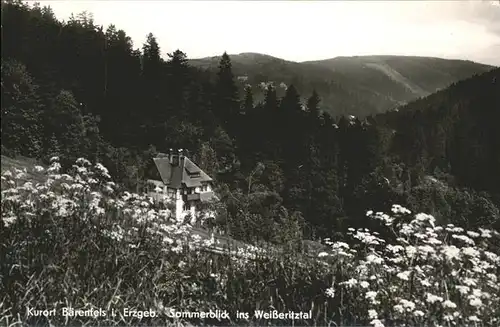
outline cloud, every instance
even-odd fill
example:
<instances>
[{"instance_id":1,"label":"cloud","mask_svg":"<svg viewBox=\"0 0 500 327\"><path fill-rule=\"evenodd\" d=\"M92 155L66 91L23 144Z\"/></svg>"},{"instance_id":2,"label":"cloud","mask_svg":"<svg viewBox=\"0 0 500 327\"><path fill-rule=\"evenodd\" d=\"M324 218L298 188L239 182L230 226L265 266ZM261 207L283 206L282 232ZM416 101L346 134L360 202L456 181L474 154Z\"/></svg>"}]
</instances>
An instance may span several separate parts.
<instances>
[{"instance_id":1,"label":"cloud","mask_svg":"<svg viewBox=\"0 0 500 327\"><path fill-rule=\"evenodd\" d=\"M482 49L476 50L473 52L469 54L470 60L486 63L500 67L500 55L499 57L500 49L500 42L498 42L498 43Z\"/></svg>"},{"instance_id":2,"label":"cloud","mask_svg":"<svg viewBox=\"0 0 500 327\"><path fill-rule=\"evenodd\" d=\"M500 37L500 7L499 2L485 1L471 1L467 2L460 2L454 3L456 7L456 18L470 21L471 22L482 25L486 28L486 30Z\"/></svg>"}]
</instances>

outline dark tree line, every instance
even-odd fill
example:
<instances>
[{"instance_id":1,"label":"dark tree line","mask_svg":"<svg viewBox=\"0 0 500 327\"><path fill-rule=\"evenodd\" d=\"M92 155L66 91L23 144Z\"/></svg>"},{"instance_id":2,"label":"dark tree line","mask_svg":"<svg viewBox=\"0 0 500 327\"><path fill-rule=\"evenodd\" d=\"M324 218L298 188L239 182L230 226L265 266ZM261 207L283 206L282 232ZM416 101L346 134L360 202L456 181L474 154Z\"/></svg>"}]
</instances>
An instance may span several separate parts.
<instances>
[{"instance_id":1,"label":"dark tree line","mask_svg":"<svg viewBox=\"0 0 500 327\"><path fill-rule=\"evenodd\" d=\"M69 163L80 156L103 162L126 187L139 191L144 179L155 172L150 159L158 151L165 151L169 148L184 148L203 169L216 178L223 207L219 219L235 237L252 241L259 239L290 244L292 239L328 237L351 226L367 227L366 210L386 211L396 203L435 214L438 218L469 226L485 226L499 222L500 149L499 120L500 73L498 69L462 82L394 112L367 118L361 121L354 116L334 117L319 110L321 99L314 91L304 105L295 87L291 84L283 97L278 97L273 86L268 87L264 101L255 104L251 87L239 95L228 54L222 56L217 75L191 67L184 52L177 50L163 60L156 37L150 33L141 49L136 49L125 32L112 25L105 29L94 24L91 15L83 13L65 22L58 21L49 7L29 7L16 1L2 1L2 154L27 156L44 160L57 153Z\"/></svg>"}]
</instances>

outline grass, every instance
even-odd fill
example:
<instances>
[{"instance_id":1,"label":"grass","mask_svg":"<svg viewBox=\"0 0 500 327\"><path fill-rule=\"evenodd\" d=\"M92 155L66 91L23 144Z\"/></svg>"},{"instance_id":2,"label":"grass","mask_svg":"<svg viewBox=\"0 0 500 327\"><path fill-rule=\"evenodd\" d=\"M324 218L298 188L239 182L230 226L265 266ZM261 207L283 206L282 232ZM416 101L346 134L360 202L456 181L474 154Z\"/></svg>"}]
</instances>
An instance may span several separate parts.
<instances>
[{"instance_id":1,"label":"grass","mask_svg":"<svg viewBox=\"0 0 500 327\"><path fill-rule=\"evenodd\" d=\"M303 260L298 253L273 253L257 256L248 247L237 256L200 250L214 245L195 235L189 226L165 223L169 212L155 209L144 195L118 192L105 168L100 165L92 166L82 158L68 175L59 173L57 160L49 167L43 183L25 183L26 174L16 168L2 174L2 225L0 229L0 277L2 289L0 293L0 325L95 325L99 326L192 324L197 325L290 325L301 326L370 324L374 326L438 326L453 321L463 326L497 326L500 304L500 288L496 279L500 272L500 257L497 248L491 247L498 239L499 233L492 230L466 231L450 226L446 227L434 226L432 215L414 215L395 205L390 216L379 213L367 215L395 234L393 238L385 240L365 229L353 230L348 235L353 239L349 244L331 241L329 250L321 253L321 257L330 259L327 263L317 260ZM297 320L263 320L253 316L254 310L286 312L311 312L313 317ZM228 311L229 319L172 318L172 312L205 312ZM63 307L83 310L104 310L107 315L80 317L60 315ZM30 308L54 310L59 314L49 317L30 316L26 310ZM156 317L126 316L126 310L155 311ZM248 320L236 317L237 311L250 313Z\"/></svg>"},{"instance_id":2,"label":"grass","mask_svg":"<svg viewBox=\"0 0 500 327\"><path fill-rule=\"evenodd\" d=\"M20 156L13 158L8 157L1 154L1 171L2 173L8 170L15 169L23 170L26 169L27 171L26 175L25 180L30 180L38 182L43 182L46 177L42 174L35 172L33 168L35 165L39 165L44 166L40 164L35 160L31 158Z\"/></svg>"}]
</instances>

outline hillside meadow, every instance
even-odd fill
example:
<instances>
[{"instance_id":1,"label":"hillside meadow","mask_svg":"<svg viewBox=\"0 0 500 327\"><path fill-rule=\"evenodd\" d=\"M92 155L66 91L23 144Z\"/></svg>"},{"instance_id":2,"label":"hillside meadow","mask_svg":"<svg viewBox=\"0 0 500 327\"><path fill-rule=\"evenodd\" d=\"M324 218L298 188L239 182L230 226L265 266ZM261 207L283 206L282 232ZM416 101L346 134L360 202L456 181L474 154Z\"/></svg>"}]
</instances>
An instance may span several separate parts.
<instances>
[{"instance_id":1,"label":"hillside meadow","mask_svg":"<svg viewBox=\"0 0 500 327\"><path fill-rule=\"evenodd\" d=\"M47 170L38 165L27 169L12 168L2 173L2 219L0 231L1 247L1 313L0 324L9 326L20 325L97 325L101 326L166 324L201 325L312 325L435 326L497 326L500 315L500 289L498 277L500 271L499 232L490 229L466 230L452 225L438 226L433 216L422 213L414 214L399 205L393 205L390 213L370 212L365 214L382 232L372 232L367 229L349 229L349 241L325 240L330 249L319 254L319 260L306 260L292 250L279 256L249 251L242 255L214 254L201 250L210 245L210 241L201 240L190 233L191 225L169 224L169 211L155 208L150 198L143 195L119 191L105 167L80 158L68 171L62 172L58 157L53 157ZM29 308L62 312L63 308L107 311L106 315L94 317L80 317L56 315L49 317L30 316ZM286 312L312 312L312 318L292 321L287 319L259 320L254 315L255 310ZM228 312L228 319L172 318L174 312L210 312ZM155 317L124 315L135 310L154 312ZM40 182L25 178L30 173L43 174L46 181ZM236 319L237 311L250 313L249 319Z\"/></svg>"}]
</instances>

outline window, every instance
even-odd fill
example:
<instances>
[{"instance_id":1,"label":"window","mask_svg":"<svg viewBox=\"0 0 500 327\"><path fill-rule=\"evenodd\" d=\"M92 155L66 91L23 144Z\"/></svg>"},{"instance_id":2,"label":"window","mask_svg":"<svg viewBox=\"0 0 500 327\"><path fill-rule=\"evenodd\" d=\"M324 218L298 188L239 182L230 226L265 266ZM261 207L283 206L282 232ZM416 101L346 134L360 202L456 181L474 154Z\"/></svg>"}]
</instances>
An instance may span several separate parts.
<instances>
[{"instance_id":1,"label":"window","mask_svg":"<svg viewBox=\"0 0 500 327\"><path fill-rule=\"evenodd\" d=\"M189 211L190 209L189 203L187 202L185 202L183 208L184 211Z\"/></svg>"},{"instance_id":2,"label":"window","mask_svg":"<svg viewBox=\"0 0 500 327\"><path fill-rule=\"evenodd\" d=\"M189 174L191 178L199 178L201 175L200 171L196 171L198 172L188 172L188 174Z\"/></svg>"}]
</instances>

